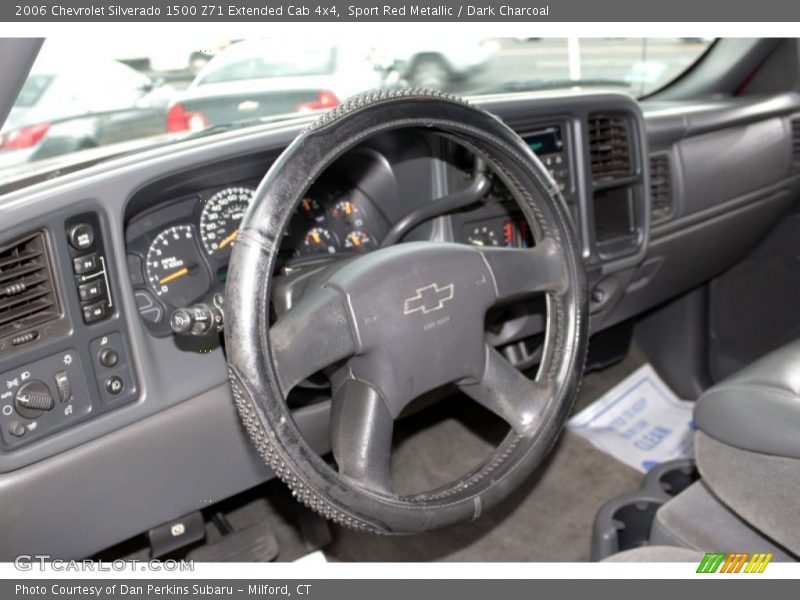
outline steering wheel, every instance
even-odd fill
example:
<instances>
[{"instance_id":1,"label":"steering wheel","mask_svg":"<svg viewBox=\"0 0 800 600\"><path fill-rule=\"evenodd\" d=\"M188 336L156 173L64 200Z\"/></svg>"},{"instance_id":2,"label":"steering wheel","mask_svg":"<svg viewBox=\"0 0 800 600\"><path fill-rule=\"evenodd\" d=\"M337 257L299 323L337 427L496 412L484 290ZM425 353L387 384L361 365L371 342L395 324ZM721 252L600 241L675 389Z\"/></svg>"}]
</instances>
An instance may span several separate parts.
<instances>
[{"instance_id":1,"label":"steering wheel","mask_svg":"<svg viewBox=\"0 0 800 600\"><path fill-rule=\"evenodd\" d=\"M519 136L493 116L453 96L425 91L389 91L364 94L327 113L301 133L272 166L260 185L240 228L230 262L226 296L226 344L233 398L242 422L263 460L291 489L297 499L329 519L349 527L376 533L416 533L475 518L513 491L544 459L569 416L580 381L587 347L588 302L584 270L567 209L552 179ZM360 142L382 131L415 126L447 135L473 150L505 182L529 223L536 244L532 249L485 248L456 243L412 242L385 247L344 263L316 280L294 306L270 326L270 298L277 253L284 229L309 186L335 159ZM393 492L390 471L393 422L417 396L449 383L509 423L509 433L480 468L441 488L410 497ZM485 341L485 315L490 306L545 293L547 316L544 349L536 379L528 379ZM308 446L294 422L285 399L290 389L327 366L332 386L331 448L338 470L329 465Z\"/></svg>"}]
</instances>

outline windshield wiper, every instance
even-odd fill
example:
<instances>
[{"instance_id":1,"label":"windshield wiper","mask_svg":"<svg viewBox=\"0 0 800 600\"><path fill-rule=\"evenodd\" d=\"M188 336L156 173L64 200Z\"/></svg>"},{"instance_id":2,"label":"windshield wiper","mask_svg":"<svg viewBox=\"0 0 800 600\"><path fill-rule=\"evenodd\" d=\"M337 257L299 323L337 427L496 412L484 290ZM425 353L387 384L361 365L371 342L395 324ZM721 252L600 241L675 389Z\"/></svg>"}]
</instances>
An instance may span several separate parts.
<instances>
[{"instance_id":1,"label":"windshield wiper","mask_svg":"<svg viewBox=\"0 0 800 600\"><path fill-rule=\"evenodd\" d=\"M570 88L571 87L622 87L629 88L632 83L622 80L599 78L587 78L585 79L532 80L518 81L509 81L473 91L469 95L478 95L546 90Z\"/></svg>"}]
</instances>

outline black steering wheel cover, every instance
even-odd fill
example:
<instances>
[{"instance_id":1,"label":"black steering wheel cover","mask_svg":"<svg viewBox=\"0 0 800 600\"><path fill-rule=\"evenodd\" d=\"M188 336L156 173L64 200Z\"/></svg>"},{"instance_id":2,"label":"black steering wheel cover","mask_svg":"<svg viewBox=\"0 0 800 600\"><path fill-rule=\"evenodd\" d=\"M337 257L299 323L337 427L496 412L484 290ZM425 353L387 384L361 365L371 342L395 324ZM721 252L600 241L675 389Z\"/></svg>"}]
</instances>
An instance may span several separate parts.
<instances>
[{"instance_id":1,"label":"black steering wheel cover","mask_svg":"<svg viewBox=\"0 0 800 600\"><path fill-rule=\"evenodd\" d=\"M265 464L288 485L298 500L330 520L355 529L386 534L415 533L473 519L508 495L540 464L554 444L572 408L579 387L587 349L588 331L588 294L580 252L565 204L551 178L518 135L489 113L443 93L409 90L373 92L358 96L329 112L301 133L272 166L262 182L243 221L230 262L226 291L226 345L233 398L243 424ZM284 228L309 187L331 162L364 139L382 131L403 127L423 127L449 134L476 149L506 183L522 209L537 240L548 237L556 241L566 261L569 284L565 293L547 295L548 322L540 375L551 382L554 392L546 407L542 425L530 437L520 437L511 432L482 466L450 485L432 492L405 498L383 495L363 489L335 472L308 446L295 424L278 382L269 343L269 303L273 271Z\"/></svg>"}]
</instances>

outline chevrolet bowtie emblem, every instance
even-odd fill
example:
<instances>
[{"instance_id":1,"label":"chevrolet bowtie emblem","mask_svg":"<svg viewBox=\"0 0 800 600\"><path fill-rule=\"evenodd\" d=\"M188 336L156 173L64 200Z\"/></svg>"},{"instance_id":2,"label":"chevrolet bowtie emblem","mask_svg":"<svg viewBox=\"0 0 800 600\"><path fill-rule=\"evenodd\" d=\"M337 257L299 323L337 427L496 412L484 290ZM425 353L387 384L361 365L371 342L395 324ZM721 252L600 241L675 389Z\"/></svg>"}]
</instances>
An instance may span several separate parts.
<instances>
[{"instance_id":1,"label":"chevrolet bowtie emblem","mask_svg":"<svg viewBox=\"0 0 800 600\"><path fill-rule=\"evenodd\" d=\"M404 315L409 315L416 312L422 312L423 315L442 309L445 303L453 298L454 294L454 285L450 284L443 286L434 283L415 290L415 295L404 300Z\"/></svg>"}]
</instances>

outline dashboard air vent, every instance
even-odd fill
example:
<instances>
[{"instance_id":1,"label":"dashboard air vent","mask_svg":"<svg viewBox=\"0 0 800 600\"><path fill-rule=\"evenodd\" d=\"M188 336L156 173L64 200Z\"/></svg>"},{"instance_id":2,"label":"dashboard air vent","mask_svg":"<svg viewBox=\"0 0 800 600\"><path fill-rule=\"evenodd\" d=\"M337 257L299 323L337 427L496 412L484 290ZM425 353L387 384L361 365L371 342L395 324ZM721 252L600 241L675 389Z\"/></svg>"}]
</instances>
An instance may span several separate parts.
<instances>
[{"instance_id":1,"label":"dashboard air vent","mask_svg":"<svg viewBox=\"0 0 800 600\"><path fill-rule=\"evenodd\" d=\"M673 202L671 168L670 159L668 154L658 154L650 156L650 179L651 201L651 216L653 223L666 219L672 214L673 208Z\"/></svg>"},{"instance_id":2,"label":"dashboard air vent","mask_svg":"<svg viewBox=\"0 0 800 600\"><path fill-rule=\"evenodd\" d=\"M44 232L36 232L18 239L7 245L0 246L0 338L58 318L60 314L55 286Z\"/></svg>"},{"instance_id":3,"label":"dashboard air vent","mask_svg":"<svg viewBox=\"0 0 800 600\"><path fill-rule=\"evenodd\" d=\"M628 123L626 117L611 115L594 114L589 116L588 125L590 145L591 171L595 181L608 181L632 175L631 154Z\"/></svg>"},{"instance_id":4,"label":"dashboard air vent","mask_svg":"<svg viewBox=\"0 0 800 600\"><path fill-rule=\"evenodd\" d=\"M792 141L792 166L794 171L800 171L800 115L791 119Z\"/></svg>"}]
</instances>

